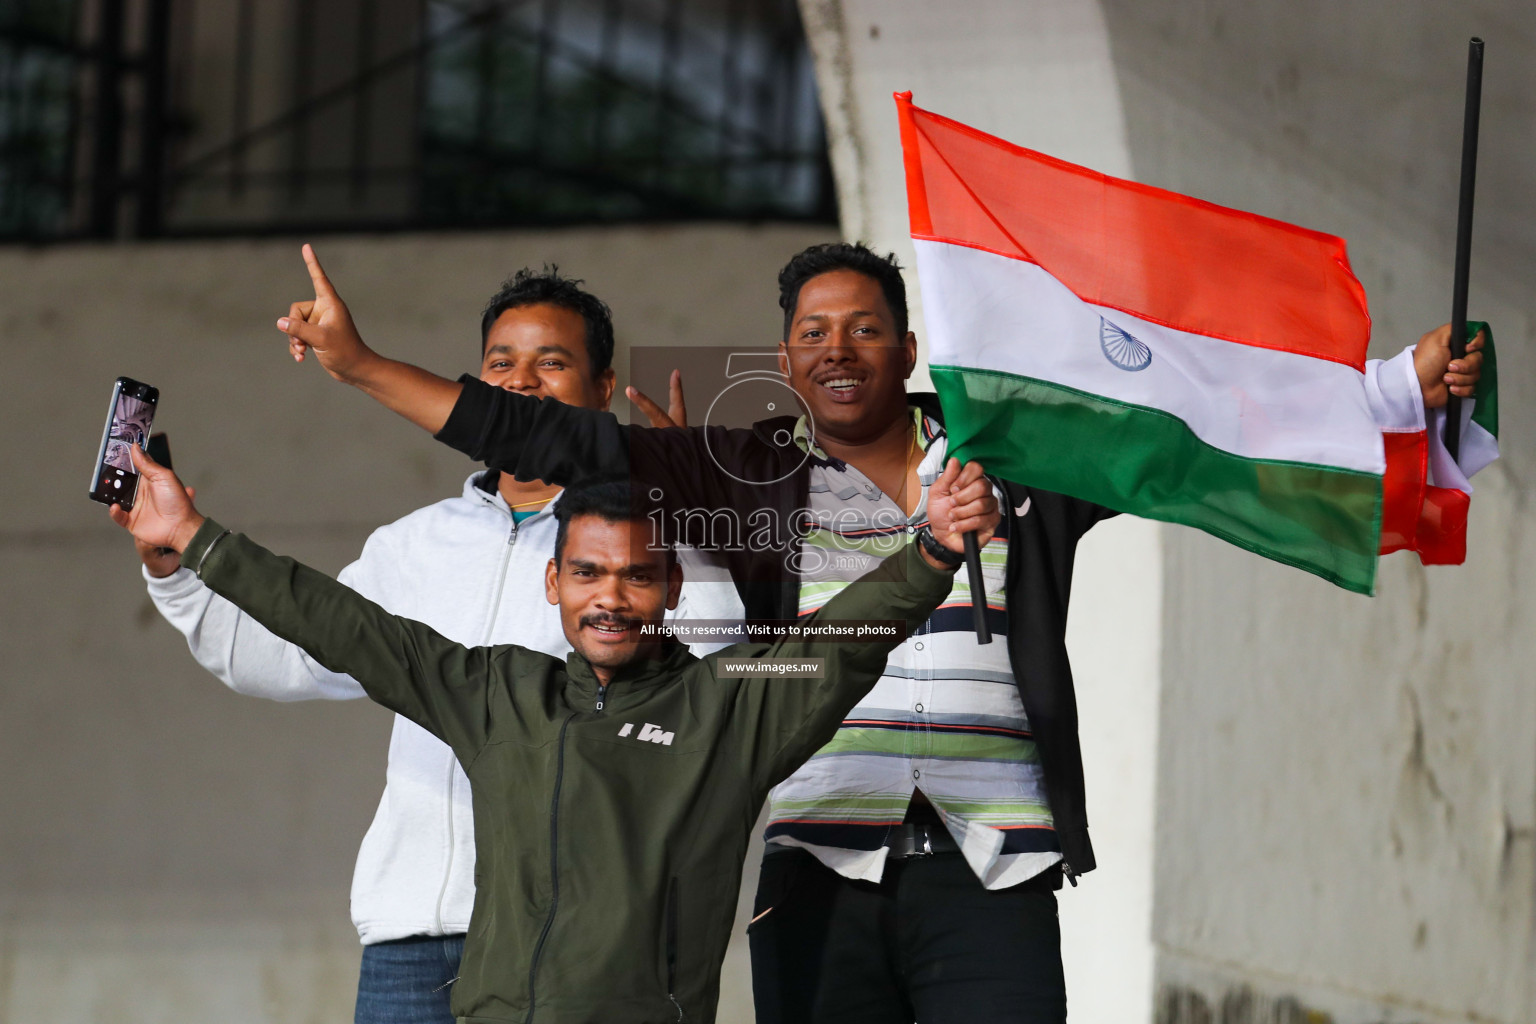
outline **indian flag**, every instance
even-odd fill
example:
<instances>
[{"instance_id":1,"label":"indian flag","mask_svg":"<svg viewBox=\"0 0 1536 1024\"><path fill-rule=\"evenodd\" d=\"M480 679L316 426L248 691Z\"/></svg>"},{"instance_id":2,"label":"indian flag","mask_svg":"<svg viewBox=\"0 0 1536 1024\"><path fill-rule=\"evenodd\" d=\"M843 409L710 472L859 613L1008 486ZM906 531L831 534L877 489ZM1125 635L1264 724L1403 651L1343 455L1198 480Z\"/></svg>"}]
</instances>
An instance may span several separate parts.
<instances>
[{"instance_id":1,"label":"indian flag","mask_svg":"<svg viewBox=\"0 0 1536 1024\"><path fill-rule=\"evenodd\" d=\"M1352 591L1372 592L1384 518L1412 536L1389 538L1417 548L1417 523L1428 498L1429 429L1418 398L1386 425L1367 385L1365 356L1371 327L1364 290L1351 272L1343 239L1098 173L1024 149L914 106L906 93L897 95L913 237L929 335L931 375L944 407L951 448L1002 476L1142 516L1197 527L1258 554L1308 570ZM1384 508L1387 427L1400 436L1396 474L1418 475L1393 491L1399 506Z\"/></svg>"}]
</instances>

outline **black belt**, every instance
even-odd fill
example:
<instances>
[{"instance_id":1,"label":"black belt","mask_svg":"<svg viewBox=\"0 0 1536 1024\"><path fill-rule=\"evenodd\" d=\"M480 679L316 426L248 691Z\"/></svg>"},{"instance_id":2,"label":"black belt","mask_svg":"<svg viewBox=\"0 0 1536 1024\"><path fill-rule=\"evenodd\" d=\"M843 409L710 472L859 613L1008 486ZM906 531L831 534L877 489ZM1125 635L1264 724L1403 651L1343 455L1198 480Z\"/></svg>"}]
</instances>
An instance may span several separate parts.
<instances>
[{"instance_id":1,"label":"black belt","mask_svg":"<svg viewBox=\"0 0 1536 1024\"><path fill-rule=\"evenodd\" d=\"M923 822L906 822L893 827L888 844L888 858L903 858L944 853L958 853L960 848L943 824Z\"/></svg>"},{"instance_id":2,"label":"black belt","mask_svg":"<svg viewBox=\"0 0 1536 1024\"><path fill-rule=\"evenodd\" d=\"M909 822L894 826L887 858L904 860L910 858L960 852L958 846L942 825ZM1064 877L1061 865L1057 863L1029 879L1008 888L1014 891L1053 891L1061 889ZM817 865L820 870L832 872L806 849L769 842L765 851L765 863L772 858L796 858L800 865Z\"/></svg>"}]
</instances>

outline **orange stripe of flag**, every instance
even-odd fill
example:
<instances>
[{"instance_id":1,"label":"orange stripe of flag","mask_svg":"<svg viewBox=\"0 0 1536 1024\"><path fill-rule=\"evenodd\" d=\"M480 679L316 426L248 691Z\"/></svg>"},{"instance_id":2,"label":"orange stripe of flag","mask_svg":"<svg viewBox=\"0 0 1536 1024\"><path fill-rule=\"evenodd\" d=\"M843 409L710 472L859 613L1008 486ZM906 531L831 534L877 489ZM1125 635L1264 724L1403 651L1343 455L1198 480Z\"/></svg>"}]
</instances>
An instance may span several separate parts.
<instances>
[{"instance_id":1,"label":"orange stripe of flag","mask_svg":"<svg viewBox=\"0 0 1536 1024\"><path fill-rule=\"evenodd\" d=\"M1117 309L1185 332L1339 362L1363 370L1371 326L1364 290L1350 269L1345 242L1341 238L1103 174L1025 149L912 105L909 93L897 94L913 236L967 246L1038 264L1086 302Z\"/></svg>"}]
</instances>

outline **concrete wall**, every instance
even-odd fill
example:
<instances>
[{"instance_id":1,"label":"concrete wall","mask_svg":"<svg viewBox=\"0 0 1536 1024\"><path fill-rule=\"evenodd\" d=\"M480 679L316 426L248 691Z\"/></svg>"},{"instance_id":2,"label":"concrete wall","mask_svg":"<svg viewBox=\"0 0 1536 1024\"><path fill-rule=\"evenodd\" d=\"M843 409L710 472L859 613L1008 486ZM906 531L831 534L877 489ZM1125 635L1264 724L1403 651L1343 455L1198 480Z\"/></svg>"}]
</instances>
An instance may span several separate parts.
<instances>
[{"instance_id":1,"label":"concrete wall","mask_svg":"<svg viewBox=\"0 0 1536 1024\"><path fill-rule=\"evenodd\" d=\"M1122 108L1104 17L1093 0L1004 0L947 4L908 0L800 0L815 56L846 235L898 253L906 267L913 265L893 92L911 89L915 103L1032 147L1118 175L1132 173ZM1091 829L1100 868L1059 898L1069 1002L1073 1021L1124 1024L1151 1019L1153 954L1151 941L1153 802L1157 742L1162 558L1157 524L1123 517L1092 530L1080 549L1068 636L1076 677ZM907 275L922 360L926 367L918 281Z\"/></svg>"},{"instance_id":2,"label":"concrete wall","mask_svg":"<svg viewBox=\"0 0 1536 1024\"><path fill-rule=\"evenodd\" d=\"M198 667L146 598L129 539L84 494L112 378L124 373L162 388L158 427L168 432L178 467L207 512L331 573L354 557L371 528L458 490L472 465L309 364L293 365L272 322L308 285L295 240L0 251L0 364L10 397L0 405L0 435L11 439L0 459L12 496L0 540L0 918L0 1022L332 1022L350 1019L359 951L346 903L354 855L379 798L390 715L366 702L279 705L232 695ZM555 260L611 303L617 319L621 384L630 344L720 344L724 324L733 340L777 340L776 271L788 254L829 234L825 229L718 227L321 239L318 250L369 339L383 350L452 374L478 366L478 310L504 276L524 264ZM751 1019L744 950L732 949L722 1020Z\"/></svg>"},{"instance_id":3,"label":"concrete wall","mask_svg":"<svg viewBox=\"0 0 1536 1024\"><path fill-rule=\"evenodd\" d=\"M1472 312L1495 322L1503 356L1504 459L1478 480L1467 566L1426 570L1405 554L1384 560L1377 598L1361 599L1188 530L1120 522L1095 530L1085 545L1069 634L1079 678L1092 820L1102 868L1060 901L1073 1020L1247 1023L1520 1020L1536 1017L1533 893L1536 880L1536 717L1531 600L1519 585L1536 566L1529 523L1532 467L1529 291L1536 250L1528 176L1536 48L1521 4L1214 0L979 0L959 6L900 0L801 0L816 52L847 234L907 254L903 178L890 92L912 88L917 103L1014 141L1105 171L1345 235L1373 307L1376 355L1390 355L1448 316L1466 37L1481 33L1489 43Z\"/></svg>"},{"instance_id":4,"label":"concrete wall","mask_svg":"<svg viewBox=\"0 0 1536 1024\"><path fill-rule=\"evenodd\" d=\"M1344 235L1372 303L1375 355L1390 355L1449 315L1466 37L1481 34L1488 42L1471 311L1495 323L1502 354L1503 459L1476 480L1467 565L1427 570L1403 553L1383 559L1377 597L1358 598L1188 531L1168 530L1162 728L1158 776L1155 933L1167 1022L1205 1019L1290 1021L1306 1009L1340 1022L1527 1021L1536 1016L1533 890L1536 885L1536 704L1532 599L1521 583L1536 567L1529 511L1533 484L1530 284L1536 249L1528 175L1536 50L1520 4L1155 2L1112 0L1104 4L1137 179Z\"/></svg>"}]
</instances>

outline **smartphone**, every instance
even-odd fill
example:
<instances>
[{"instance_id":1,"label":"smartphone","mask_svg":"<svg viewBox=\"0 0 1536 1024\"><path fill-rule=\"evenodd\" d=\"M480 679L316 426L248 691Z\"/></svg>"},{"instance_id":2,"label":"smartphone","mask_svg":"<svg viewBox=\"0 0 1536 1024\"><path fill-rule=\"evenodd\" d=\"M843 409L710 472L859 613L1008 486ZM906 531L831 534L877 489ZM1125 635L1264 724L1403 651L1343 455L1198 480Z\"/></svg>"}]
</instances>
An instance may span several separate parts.
<instances>
[{"instance_id":1,"label":"smartphone","mask_svg":"<svg viewBox=\"0 0 1536 1024\"><path fill-rule=\"evenodd\" d=\"M131 461L130 446L136 444L146 449L158 400L158 389L126 377L119 377L114 385L101 444L93 473L89 494L90 499L106 504L116 504L126 509L132 509L140 477Z\"/></svg>"}]
</instances>

